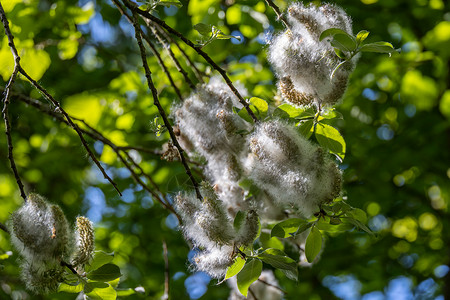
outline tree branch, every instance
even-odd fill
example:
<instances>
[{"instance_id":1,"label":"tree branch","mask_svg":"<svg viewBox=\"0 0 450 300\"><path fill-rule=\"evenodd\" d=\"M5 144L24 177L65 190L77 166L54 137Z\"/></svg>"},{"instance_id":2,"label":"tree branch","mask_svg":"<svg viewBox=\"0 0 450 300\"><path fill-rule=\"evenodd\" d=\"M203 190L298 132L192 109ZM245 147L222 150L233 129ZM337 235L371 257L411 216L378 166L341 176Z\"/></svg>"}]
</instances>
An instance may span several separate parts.
<instances>
[{"instance_id":1,"label":"tree branch","mask_svg":"<svg viewBox=\"0 0 450 300\"><path fill-rule=\"evenodd\" d=\"M207 54L188 39L184 37L181 33L177 31L158 18L150 14L149 12L139 9L137 5L127 0L124 0L125 5L133 12L138 14L148 19L162 27L163 29L179 38L186 44L193 49L200 55L217 71L218 71L234 94L235 94L239 101L244 107L255 123L258 123L259 121L253 112L250 108L249 105L239 92L230 79L226 73L227 72L214 62ZM111 0L115 3L119 0Z\"/></svg>"},{"instance_id":2,"label":"tree branch","mask_svg":"<svg viewBox=\"0 0 450 300\"><path fill-rule=\"evenodd\" d=\"M186 53L183 48L181 48L179 44L169 35L161 28L158 24L154 23L155 28L156 28L161 35L162 36L171 44L175 44L180 51L182 55L185 59L187 64L191 67L195 74L198 81L202 83L204 83L203 76L205 76L205 74L200 71L195 65L190 58Z\"/></svg>"},{"instance_id":3,"label":"tree branch","mask_svg":"<svg viewBox=\"0 0 450 300\"><path fill-rule=\"evenodd\" d=\"M80 129L82 132L95 140L97 140L107 145L113 150L124 165L130 172L134 180L140 185L160 203L165 208L177 216L181 224L181 218L175 210L165 198L164 194L162 193L157 185L148 174L144 173L142 169L129 155L124 148L134 149L134 147L119 147L117 146L99 132L90 126L83 120L71 117L74 120L82 122L90 130ZM70 126L68 122L62 116L40 102L22 95L18 95L19 100L32 106L63 123ZM126 155L141 172L142 175L146 177L160 194L159 195L149 188L139 177L123 156L122 152Z\"/></svg>"},{"instance_id":4,"label":"tree branch","mask_svg":"<svg viewBox=\"0 0 450 300\"><path fill-rule=\"evenodd\" d=\"M32 78L28 74L20 65L20 57L18 54L13 40L14 38L10 31L7 19L3 9L0 3L0 13L5 32L8 37L10 47L14 57L15 63L15 72L11 78L10 83L13 81L18 72L28 79L34 87L42 93L55 107L66 119L69 125L75 130L79 137L81 141L83 146L91 158L103 174L104 178L108 180L113 186L121 197L122 195L116 184L109 176L105 171L97 159L94 154L90 149L80 129L71 119L58 102L49 94L45 88L44 88ZM9 94L10 85L8 84L6 91ZM7 100L9 96L4 98ZM12 151L12 147L11 145L10 151Z\"/></svg>"},{"instance_id":5,"label":"tree branch","mask_svg":"<svg viewBox=\"0 0 450 300\"><path fill-rule=\"evenodd\" d=\"M161 56L154 45L150 38L149 38L147 34L143 36L145 37L144 38L148 44L152 52L157 59L159 65L168 78L178 97L181 102L183 101L183 98L179 89L175 84L175 83L170 73L161 58ZM121 14L125 16L131 24L133 22L132 17L126 12L124 8L120 5L118 8Z\"/></svg>"},{"instance_id":6,"label":"tree branch","mask_svg":"<svg viewBox=\"0 0 450 300\"><path fill-rule=\"evenodd\" d=\"M184 151L178 142L166 114L159 101L157 91L152 80L151 73L147 61L146 55L146 51L142 41L142 31L138 23L137 16L133 12L133 25L135 29L135 37L137 41L141 56L141 58L147 80L147 84L152 94L155 106L157 106L159 113L163 119L164 124L169 132L171 138L173 143L176 147L180 155L181 161L185 169L186 173L194 186L198 200L202 200L202 198L197 181L195 180L184 156ZM116 0L112 1L116 3Z\"/></svg>"},{"instance_id":7,"label":"tree branch","mask_svg":"<svg viewBox=\"0 0 450 300\"><path fill-rule=\"evenodd\" d=\"M148 26L152 31L155 36L164 48L166 50L177 69L183 76L186 81L190 87L191 89L195 89L195 85L193 83L190 79L187 73L182 67L176 58L175 55L168 44L164 40L156 29L152 22L149 20L145 20L148 22L146 22Z\"/></svg>"},{"instance_id":8,"label":"tree branch","mask_svg":"<svg viewBox=\"0 0 450 300\"><path fill-rule=\"evenodd\" d=\"M281 288L276 285L270 283L264 280L258 278L258 282L259 281L264 284L268 286L272 287L280 291L285 294L287 294L287 292Z\"/></svg>"},{"instance_id":9,"label":"tree branch","mask_svg":"<svg viewBox=\"0 0 450 300\"><path fill-rule=\"evenodd\" d=\"M8 44L10 48L13 55L14 61L14 69L12 74L5 88L4 93L2 115L4 120L5 126L5 134L7 139L8 153L8 159L19 189L21 197L22 197L26 203L26 195L24 190L24 186L20 178L15 162L13 152L13 146L11 134L11 125L9 120L8 109L9 104L10 100L11 90L18 73L20 69L20 57L13 41L14 38L10 30L8 21L5 12L0 2L0 18L3 25L4 29L8 39Z\"/></svg>"},{"instance_id":10,"label":"tree branch","mask_svg":"<svg viewBox=\"0 0 450 300\"><path fill-rule=\"evenodd\" d=\"M290 27L287 21L283 16L278 7L272 0L265 0L268 5L269 6L274 10L277 16L278 20L281 20L284 25L287 29L290 29Z\"/></svg>"},{"instance_id":11,"label":"tree branch","mask_svg":"<svg viewBox=\"0 0 450 300\"><path fill-rule=\"evenodd\" d=\"M4 231L9 234L10 234L9 230L8 230L7 226L2 223L0 223L0 229Z\"/></svg>"}]
</instances>

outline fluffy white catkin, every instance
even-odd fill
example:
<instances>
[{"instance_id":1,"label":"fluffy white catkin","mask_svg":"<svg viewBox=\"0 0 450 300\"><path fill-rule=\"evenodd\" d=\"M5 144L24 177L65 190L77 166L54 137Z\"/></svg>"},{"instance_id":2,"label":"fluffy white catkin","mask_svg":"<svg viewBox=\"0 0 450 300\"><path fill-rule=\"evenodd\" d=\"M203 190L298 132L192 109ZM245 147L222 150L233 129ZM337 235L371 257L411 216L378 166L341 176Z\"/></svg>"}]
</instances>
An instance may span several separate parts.
<instances>
[{"instance_id":1,"label":"fluffy white catkin","mask_svg":"<svg viewBox=\"0 0 450 300\"><path fill-rule=\"evenodd\" d=\"M241 108L242 106L226 84L219 78L213 76L208 84L200 85L183 103L175 112L175 116L180 133L180 141L190 155L196 151L206 159L207 163L206 174L215 186L218 195L233 216L239 209L246 209L249 207L243 202L244 194L238 183L242 171L238 163L246 149L245 138L235 132L242 130L251 130L248 124L233 112L233 107ZM245 95L246 91L240 87L241 92Z\"/></svg>"},{"instance_id":2,"label":"fluffy white catkin","mask_svg":"<svg viewBox=\"0 0 450 300\"><path fill-rule=\"evenodd\" d=\"M313 144L301 136L294 126L280 121L270 121L258 125L254 134L249 136L249 141L251 153L243 163L247 174L259 188L271 196L279 205L296 209L299 214L308 217L318 210L319 205L332 200L339 195L341 183L341 174L334 162L324 155L321 148Z\"/></svg>"},{"instance_id":3,"label":"fluffy white catkin","mask_svg":"<svg viewBox=\"0 0 450 300\"><path fill-rule=\"evenodd\" d=\"M279 80L279 89L284 99L289 102L296 105L327 104L333 105L341 98L345 91L349 75L356 64L357 56L343 65L331 76L335 68L340 62L331 45L325 40L319 41L320 33L329 28L339 28L352 35L351 19L341 8L332 4L325 4L321 6L315 6L314 4L292 3L288 9L287 19L291 28L275 36L270 43L268 51L268 58L274 69Z\"/></svg>"}]
</instances>

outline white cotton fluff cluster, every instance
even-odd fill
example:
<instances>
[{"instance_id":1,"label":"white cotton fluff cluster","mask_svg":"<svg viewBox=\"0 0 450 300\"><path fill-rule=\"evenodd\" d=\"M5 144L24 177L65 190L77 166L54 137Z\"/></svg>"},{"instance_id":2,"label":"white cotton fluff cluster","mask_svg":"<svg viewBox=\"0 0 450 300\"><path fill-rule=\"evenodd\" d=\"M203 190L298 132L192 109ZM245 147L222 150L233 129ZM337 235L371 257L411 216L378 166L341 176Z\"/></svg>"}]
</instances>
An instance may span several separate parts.
<instances>
[{"instance_id":1,"label":"white cotton fluff cluster","mask_svg":"<svg viewBox=\"0 0 450 300\"><path fill-rule=\"evenodd\" d=\"M228 209L232 210L232 214L249 207L243 201L244 197L243 190L237 185L241 177L240 161L243 151L246 147L246 139L236 132L240 130L250 130L248 123L232 112L234 107L242 108L237 98L231 91L229 87L218 78L213 76L208 84L202 85L184 101L182 106L176 110L175 115L180 132L180 143L191 155L195 150L207 159L207 175L216 188L217 193ZM245 95L246 91L239 87L241 94Z\"/></svg>"},{"instance_id":2,"label":"white cotton fluff cluster","mask_svg":"<svg viewBox=\"0 0 450 300\"><path fill-rule=\"evenodd\" d=\"M231 292L228 300L279 300L283 299L283 293L278 289L273 286L279 287L279 284L274 275L272 271L268 270L264 270L261 274L258 280L250 285L250 289L253 293L249 293L246 299L239 291L237 285L236 278L234 277L228 280L228 284L231 288Z\"/></svg>"},{"instance_id":3,"label":"white cotton fluff cluster","mask_svg":"<svg viewBox=\"0 0 450 300\"><path fill-rule=\"evenodd\" d=\"M322 148L314 145L299 134L294 126L280 121L270 121L258 125L255 131L249 138L249 142L251 153L245 161L244 168L249 178L262 190L272 197L280 206L293 208L297 214L309 217L318 210L319 205L333 200L339 195L341 188L341 174L335 163L324 155Z\"/></svg>"},{"instance_id":4,"label":"white cotton fluff cluster","mask_svg":"<svg viewBox=\"0 0 450 300\"><path fill-rule=\"evenodd\" d=\"M327 104L332 105L339 101L345 92L349 75L352 71L359 57L356 56L350 61L341 66L331 78L333 71L340 61L329 42L325 40L319 41L320 34L328 28L339 28L352 35L352 23L348 15L338 6L331 4L325 4L321 6L315 6L314 4L292 3L288 10L287 19L291 28L273 37L268 50L268 58L274 69L279 80L279 89L284 99L295 105L322 105Z\"/></svg>"},{"instance_id":5,"label":"white cotton fluff cluster","mask_svg":"<svg viewBox=\"0 0 450 300\"><path fill-rule=\"evenodd\" d=\"M77 227L75 233L71 229L63 212L59 206L50 204L42 197L36 194L30 194L24 204L12 214L9 223L11 235L11 242L18 251L21 257L21 276L28 289L38 294L44 294L56 291L63 278L64 269L60 262L72 263L76 268L86 264L93 253L93 232L92 225L86 217L77 218Z\"/></svg>"},{"instance_id":6,"label":"white cotton fluff cluster","mask_svg":"<svg viewBox=\"0 0 450 300\"><path fill-rule=\"evenodd\" d=\"M195 266L197 270L204 271L215 278L219 278L225 275L227 269L233 262L234 247L247 246L253 242L257 235L259 228L259 222L257 214L253 211L249 211L238 230L234 228L232 219L228 216L223 203L218 197L211 186L207 183L202 184L201 192L204 198L202 203L194 194L178 194L175 201L175 208L180 214L183 220L182 229L186 238L192 242L194 246L200 249L199 253L194 257Z\"/></svg>"}]
</instances>

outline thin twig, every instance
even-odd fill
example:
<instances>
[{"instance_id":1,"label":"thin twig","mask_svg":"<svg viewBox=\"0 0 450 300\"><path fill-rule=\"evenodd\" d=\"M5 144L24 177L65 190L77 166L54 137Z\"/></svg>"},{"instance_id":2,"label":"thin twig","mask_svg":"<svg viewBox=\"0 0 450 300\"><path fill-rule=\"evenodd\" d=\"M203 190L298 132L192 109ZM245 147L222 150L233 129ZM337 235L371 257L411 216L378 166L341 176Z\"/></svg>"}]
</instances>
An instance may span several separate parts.
<instances>
[{"instance_id":1,"label":"thin twig","mask_svg":"<svg viewBox=\"0 0 450 300\"><path fill-rule=\"evenodd\" d=\"M13 40L13 36L9 28L7 19L3 9L3 7L1 7L0 13L5 32L8 37L10 47L12 52L15 59L15 69L17 68L19 73L28 79L34 87L40 91L56 108L60 113L64 115L69 125L75 130L79 137L84 147L88 154L103 174L104 178L108 180L113 186L121 197L122 195L116 184L109 176L105 171L97 159L94 154L90 149L80 130L77 125L73 123L73 122L69 116L57 101L48 93L46 89L41 86L41 85L28 75L28 74L20 65L20 58L18 54Z\"/></svg>"},{"instance_id":2,"label":"thin twig","mask_svg":"<svg viewBox=\"0 0 450 300\"><path fill-rule=\"evenodd\" d=\"M97 166L103 175L105 179L107 179L113 186L120 196L122 195L116 184L110 177L103 168L98 160L95 155L89 147L84 137L82 132L78 126L73 122L71 118L67 113L61 106L59 102L54 99L52 95L49 94L45 88L44 88L32 78L21 68L20 73L26 77L36 89L37 89L55 106L57 111L58 111L64 116L68 123L71 128L75 130L79 137L81 141L83 146L88 154Z\"/></svg>"},{"instance_id":3,"label":"thin twig","mask_svg":"<svg viewBox=\"0 0 450 300\"><path fill-rule=\"evenodd\" d=\"M134 180L145 190L149 193L166 209L175 214L177 218L181 221L181 217L179 215L165 198L164 194L159 190L158 186L154 182L149 175L145 174L140 166L139 167L142 173L154 186L156 190L160 192L161 196L165 199L165 202L161 199L159 195L149 188L139 177L125 159L120 152L121 151L128 155L125 150L121 149L126 147L119 147L117 146L99 132L80 119L75 118L71 116L72 119L79 121L86 125L87 128L91 130L91 131L80 128L82 132L95 140L100 141L111 148L117 155L121 161L130 172ZM53 117L59 121L69 126L68 122L62 116L43 104L39 101L22 95L17 95L18 99L23 102L33 106L43 112ZM130 147L128 148L134 149L134 147ZM133 161L136 166L137 164Z\"/></svg>"},{"instance_id":4,"label":"thin twig","mask_svg":"<svg viewBox=\"0 0 450 300\"><path fill-rule=\"evenodd\" d=\"M161 26L165 30L181 39L183 42L193 49L200 55L217 71L218 71L234 94L235 94L239 101L245 108L255 123L259 123L258 119L250 108L249 104L245 100L234 85L226 73L227 72L211 59L211 57L202 50L179 32L174 29L168 25L160 19L152 15L147 11L140 10L137 5L127 0L124 0L125 5L132 11L156 23ZM119 0L111 0L115 3Z\"/></svg>"},{"instance_id":5,"label":"thin twig","mask_svg":"<svg viewBox=\"0 0 450 300\"><path fill-rule=\"evenodd\" d=\"M179 44L169 35L157 24L155 22L154 25L160 34L171 44L175 44L186 61L187 64L191 67L195 74L198 81L202 83L204 82L203 77L205 74L199 70L187 54L183 48L181 48Z\"/></svg>"},{"instance_id":6,"label":"thin twig","mask_svg":"<svg viewBox=\"0 0 450 300\"><path fill-rule=\"evenodd\" d=\"M8 230L7 226L2 223L0 223L0 229L4 231L9 234L10 234L9 230Z\"/></svg>"},{"instance_id":7,"label":"thin twig","mask_svg":"<svg viewBox=\"0 0 450 300\"><path fill-rule=\"evenodd\" d=\"M167 245L165 240L163 240L163 252L165 264L165 278L164 293L161 299L168 300L169 300L170 284L170 276L169 267L168 252Z\"/></svg>"},{"instance_id":8,"label":"thin twig","mask_svg":"<svg viewBox=\"0 0 450 300\"><path fill-rule=\"evenodd\" d=\"M183 99L180 91L178 87L176 86L174 81L170 73L164 63L159 53L151 40L148 36L149 35L145 34L144 38L148 44L152 52L157 59L158 63L163 71L166 75L169 80L170 83L174 89L180 101L183 101ZM125 16L131 24L133 22L131 16L125 11L123 7L119 6L121 7L118 7L121 14Z\"/></svg>"},{"instance_id":9,"label":"thin twig","mask_svg":"<svg viewBox=\"0 0 450 300\"><path fill-rule=\"evenodd\" d=\"M11 125L9 119L8 110L8 106L10 101L11 89L14 82L20 69L20 57L13 41L14 38L10 30L8 21L5 13L0 2L0 16L5 32L8 38L8 44L10 48L13 55L14 61L14 67L13 72L7 85L5 89L4 94L2 114L4 120L5 126L5 132L7 140L8 152L8 157L10 164L12 170L19 188L21 197L22 197L26 203L26 195L24 190L24 186L20 178L15 162L13 152L13 146L11 134Z\"/></svg>"},{"instance_id":10,"label":"thin twig","mask_svg":"<svg viewBox=\"0 0 450 300\"><path fill-rule=\"evenodd\" d=\"M254 300L258 300L258 299L252 289L251 290L250 286L248 290L251 296L252 296Z\"/></svg>"},{"instance_id":11,"label":"thin twig","mask_svg":"<svg viewBox=\"0 0 450 300\"><path fill-rule=\"evenodd\" d=\"M176 58L175 55L168 44L164 40L159 33L155 28L155 27L151 21L147 19L146 22L159 42L164 48L167 52L172 61L177 69L183 76L186 82L190 87L191 89L195 89L195 86L189 77L187 73L183 68Z\"/></svg>"},{"instance_id":12,"label":"thin twig","mask_svg":"<svg viewBox=\"0 0 450 300\"><path fill-rule=\"evenodd\" d=\"M290 27L287 21L282 14L279 9L277 5L271 0L265 0L268 5L274 10L277 16L278 20L281 20L284 25L288 30Z\"/></svg>"},{"instance_id":13,"label":"thin twig","mask_svg":"<svg viewBox=\"0 0 450 300\"><path fill-rule=\"evenodd\" d=\"M143 36L150 48L152 52L157 59L159 64L163 71L166 75L169 80L170 83L174 89L180 101L183 101L183 98L179 89L175 84L175 83L170 73L164 63L160 55L155 46L151 41L151 39L147 36L149 35L145 35Z\"/></svg>"},{"instance_id":14,"label":"thin twig","mask_svg":"<svg viewBox=\"0 0 450 300\"><path fill-rule=\"evenodd\" d=\"M138 23L137 16L133 13L134 20L133 25L135 29L135 37L137 41L141 56L142 63L145 71L145 75L147 79L147 84L152 94L155 106L157 106L159 113L163 119L164 124L169 132L171 138L173 143L176 147L180 155L181 161L185 169L186 173L194 186L198 200L202 200L202 198L197 181L194 178L185 158L183 149L178 142L171 125L164 110L161 105L159 101L157 91L152 80L151 73L147 61L145 48L142 41L142 32L140 27Z\"/></svg>"},{"instance_id":15,"label":"thin twig","mask_svg":"<svg viewBox=\"0 0 450 300\"><path fill-rule=\"evenodd\" d=\"M258 278L258 282L259 281L264 284L271 287L275 288L282 292L282 293L287 294L287 292L279 287L266 281L262 279Z\"/></svg>"},{"instance_id":16,"label":"thin twig","mask_svg":"<svg viewBox=\"0 0 450 300\"><path fill-rule=\"evenodd\" d=\"M79 275L76 270L75 270L73 265L70 264L65 262L66 261L61 261L60 264L62 266L64 266L68 268L73 274L78 275Z\"/></svg>"}]
</instances>

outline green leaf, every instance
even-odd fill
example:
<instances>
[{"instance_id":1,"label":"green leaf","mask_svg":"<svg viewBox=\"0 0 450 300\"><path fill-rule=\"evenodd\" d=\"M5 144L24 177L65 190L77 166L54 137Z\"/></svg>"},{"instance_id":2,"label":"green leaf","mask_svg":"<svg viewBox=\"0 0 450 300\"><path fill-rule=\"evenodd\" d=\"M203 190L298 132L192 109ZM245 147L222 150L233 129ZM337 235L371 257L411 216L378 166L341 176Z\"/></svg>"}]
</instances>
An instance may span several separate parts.
<instances>
[{"instance_id":1,"label":"green leaf","mask_svg":"<svg viewBox=\"0 0 450 300\"><path fill-rule=\"evenodd\" d=\"M195 25L192 27L202 35L208 37L211 35L212 31L212 27L213 26L202 23L199 23Z\"/></svg>"},{"instance_id":2,"label":"green leaf","mask_svg":"<svg viewBox=\"0 0 450 300\"><path fill-rule=\"evenodd\" d=\"M289 114L285 111L279 108L276 108L273 112L272 116L276 118L283 119L290 119L290 118Z\"/></svg>"},{"instance_id":3,"label":"green leaf","mask_svg":"<svg viewBox=\"0 0 450 300\"><path fill-rule=\"evenodd\" d=\"M129 296L137 293L136 292L134 289L130 288L126 289L116 289L117 297L122 297Z\"/></svg>"},{"instance_id":4,"label":"green leaf","mask_svg":"<svg viewBox=\"0 0 450 300\"><path fill-rule=\"evenodd\" d=\"M346 149L346 145L345 141L339 131L333 127L327 124L322 123L318 122L316 126L315 136L317 140L321 146L327 148L331 152L339 156L343 160L345 156Z\"/></svg>"},{"instance_id":5,"label":"green leaf","mask_svg":"<svg viewBox=\"0 0 450 300\"><path fill-rule=\"evenodd\" d=\"M285 238L293 236L291 234L297 231L300 225L302 225L308 223L308 222L302 219L297 218L293 218L281 222L275 225L272 229L271 233L271 237L276 237Z\"/></svg>"},{"instance_id":6,"label":"green leaf","mask_svg":"<svg viewBox=\"0 0 450 300\"><path fill-rule=\"evenodd\" d=\"M334 51L337 56L342 59L346 59L346 57L345 53L341 50L337 48L334 48Z\"/></svg>"},{"instance_id":7,"label":"green leaf","mask_svg":"<svg viewBox=\"0 0 450 300\"><path fill-rule=\"evenodd\" d=\"M359 47L360 44L361 45L362 42L368 37L369 33L369 31L363 30L359 32L358 33L356 37L356 41Z\"/></svg>"},{"instance_id":8,"label":"green leaf","mask_svg":"<svg viewBox=\"0 0 450 300\"><path fill-rule=\"evenodd\" d=\"M333 225L338 225L342 223L341 219L337 217L330 217L330 224Z\"/></svg>"},{"instance_id":9,"label":"green leaf","mask_svg":"<svg viewBox=\"0 0 450 300\"><path fill-rule=\"evenodd\" d=\"M120 269L117 265L109 263L104 265L97 269L87 274L88 278L94 281L101 281L105 282L106 281L110 281L120 277L122 274L120 273Z\"/></svg>"},{"instance_id":10,"label":"green leaf","mask_svg":"<svg viewBox=\"0 0 450 300\"><path fill-rule=\"evenodd\" d=\"M306 240L305 247L305 254L308 262L312 263L317 256L320 252L322 245L322 236L320 231L315 226L311 228L311 231L308 236Z\"/></svg>"},{"instance_id":11,"label":"green leaf","mask_svg":"<svg viewBox=\"0 0 450 300\"><path fill-rule=\"evenodd\" d=\"M251 259L246 262L246 263L244 267L237 275L237 285L239 290L244 297L247 297L248 291L249 288L252 283L258 279L262 271L262 262L258 259Z\"/></svg>"},{"instance_id":12,"label":"green leaf","mask_svg":"<svg viewBox=\"0 0 450 300\"><path fill-rule=\"evenodd\" d=\"M84 289L84 285L83 283L79 283L75 285L67 284L63 282L61 283L60 283L57 291L60 292L75 293L79 293Z\"/></svg>"},{"instance_id":13,"label":"green leaf","mask_svg":"<svg viewBox=\"0 0 450 300\"><path fill-rule=\"evenodd\" d=\"M305 231L310 228L313 224L312 222L309 222L305 224L301 224L298 228L297 231L293 234L291 235L294 236L295 236Z\"/></svg>"},{"instance_id":14,"label":"green leaf","mask_svg":"<svg viewBox=\"0 0 450 300\"><path fill-rule=\"evenodd\" d=\"M95 251L94 257L92 261L89 265L87 265L85 269L87 273L88 272L95 270L104 265L109 263L113 260L114 256L114 253L107 253L103 251Z\"/></svg>"},{"instance_id":15,"label":"green leaf","mask_svg":"<svg viewBox=\"0 0 450 300\"><path fill-rule=\"evenodd\" d=\"M347 35L349 35L344 30L337 28L331 28L322 32L319 38L320 42L321 41L327 37L333 36L338 34Z\"/></svg>"},{"instance_id":16,"label":"green leaf","mask_svg":"<svg viewBox=\"0 0 450 300\"><path fill-rule=\"evenodd\" d=\"M113 300L117 299L117 294L113 287L112 287L107 284L99 282L95 282L91 283L87 283L85 289L85 294L89 297L94 299L107 300Z\"/></svg>"},{"instance_id":17,"label":"green leaf","mask_svg":"<svg viewBox=\"0 0 450 300\"><path fill-rule=\"evenodd\" d=\"M322 112L320 116L321 117L325 119L343 119L343 115L339 112L332 108L333 109L329 109L322 111Z\"/></svg>"},{"instance_id":18,"label":"green leaf","mask_svg":"<svg viewBox=\"0 0 450 300\"><path fill-rule=\"evenodd\" d=\"M239 229L243 222L246 216L246 213L242 211L238 211L234 219L234 221L233 225L236 230L240 230Z\"/></svg>"},{"instance_id":19,"label":"green leaf","mask_svg":"<svg viewBox=\"0 0 450 300\"><path fill-rule=\"evenodd\" d=\"M231 278L232 277L239 273L243 268L245 264L246 260L241 257L242 256L237 256L234 262L231 266L227 268L225 279Z\"/></svg>"},{"instance_id":20,"label":"green leaf","mask_svg":"<svg viewBox=\"0 0 450 300\"><path fill-rule=\"evenodd\" d=\"M257 256L260 259L264 262L271 265L273 267L282 270L289 279L297 281L298 279L298 273L297 262L291 258L286 255L283 251L276 249L266 249L265 251Z\"/></svg>"},{"instance_id":21,"label":"green leaf","mask_svg":"<svg viewBox=\"0 0 450 300\"><path fill-rule=\"evenodd\" d=\"M361 52L369 52L382 53L386 53L390 54L396 52L396 51L391 43L385 42L374 42L376 43L371 43L363 45L360 49Z\"/></svg>"},{"instance_id":22,"label":"green leaf","mask_svg":"<svg viewBox=\"0 0 450 300\"><path fill-rule=\"evenodd\" d=\"M354 208L352 209L345 214L348 216L350 216L364 224L367 222L367 216L366 212L361 209L357 208Z\"/></svg>"},{"instance_id":23,"label":"green leaf","mask_svg":"<svg viewBox=\"0 0 450 300\"><path fill-rule=\"evenodd\" d=\"M330 42L332 46L344 51L350 52L356 49L357 45L356 40L350 35L346 33L344 34L338 34L334 35L333 40Z\"/></svg>"},{"instance_id":24,"label":"green leaf","mask_svg":"<svg viewBox=\"0 0 450 300\"><path fill-rule=\"evenodd\" d=\"M358 220L354 219L350 217L346 218L348 222L349 222L358 228L366 232L371 235L374 235L374 232L368 228L365 224L362 223Z\"/></svg>"},{"instance_id":25,"label":"green leaf","mask_svg":"<svg viewBox=\"0 0 450 300\"><path fill-rule=\"evenodd\" d=\"M331 220L329 221L322 219L319 220L316 225L317 229L322 230L328 232L341 232L351 230L355 226L347 221L348 218L343 218L341 219L342 223L338 224L330 224Z\"/></svg>"},{"instance_id":26,"label":"green leaf","mask_svg":"<svg viewBox=\"0 0 450 300\"><path fill-rule=\"evenodd\" d=\"M292 105L285 103L280 105L277 108L285 112L289 115L290 118L294 118L299 117L303 113L306 111L308 111L308 115L314 116L314 112L313 111L311 115L310 112L308 109L304 109L296 107Z\"/></svg>"},{"instance_id":27,"label":"green leaf","mask_svg":"<svg viewBox=\"0 0 450 300\"><path fill-rule=\"evenodd\" d=\"M268 103L264 100L260 98L256 97L253 97L249 100L252 105L257 108L258 111L260 116L263 118L267 115L268 107Z\"/></svg>"},{"instance_id":28,"label":"green leaf","mask_svg":"<svg viewBox=\"0 0 450 300\"><path fill-rule=\"evenodd\" d=\"M284 250L284 244L276 237L271 237L270 234L264 231L262 231L259 237L259 240L264 248L274 248L282 250Z\"/></svg>"},{"instance_id":29,"label":"green leaf","mask_svg":"<svg viewBox=\"0 0 450 300\"><path fill-rule=\"evenodd\" d=\"M183 6L181 2L177 0L159 0L157 3L157 5L167 6L171 6L172 5L177 7L181 7Z\"/></svg>"},{"instance_id":30,"label":"green leaf","mask_svg":"<svg viewBox=\"0 0 450 300\"><path fill-rule=\"evenodd\" d=\"M313 132L313 130L314 120L306 120L308 121L301 122L299 123L298 128L299 132L306 138L309 139L311 136Z\"/></svg>"},{"instance_id":31,"label":"green leaf","mask_svg":"<svg viewBox=\"0 0 450 300\"><path fill-rule=\"evenodd\" d=\"M250 123L253 123L253 119L251 117L248 113L245 107L241 109L238 112L238 114L241 118ZM253 108L252 111L254 111Z\"/></svg>"}]
</instances>

